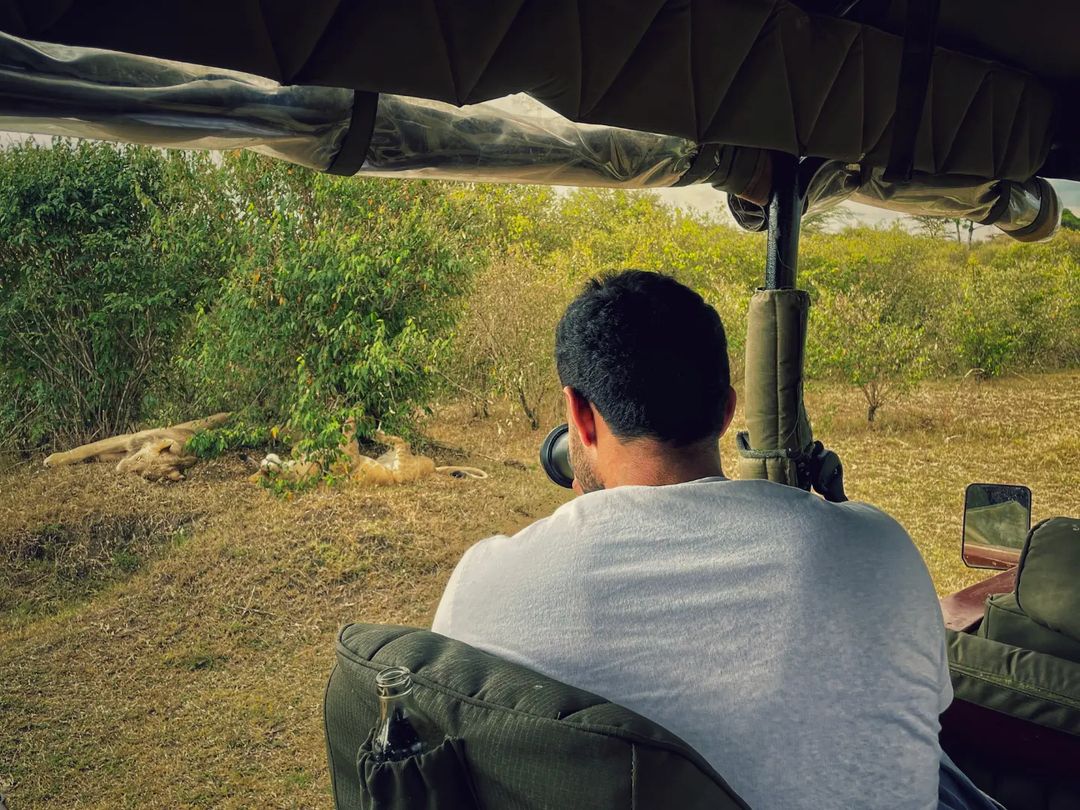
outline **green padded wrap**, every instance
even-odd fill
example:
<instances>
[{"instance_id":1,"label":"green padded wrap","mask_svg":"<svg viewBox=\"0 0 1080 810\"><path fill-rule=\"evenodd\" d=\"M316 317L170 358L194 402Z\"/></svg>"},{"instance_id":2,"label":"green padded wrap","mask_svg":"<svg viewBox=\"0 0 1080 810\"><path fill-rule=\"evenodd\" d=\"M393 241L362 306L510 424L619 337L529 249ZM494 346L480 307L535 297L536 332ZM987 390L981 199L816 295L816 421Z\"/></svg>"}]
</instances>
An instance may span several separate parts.
<instances>
[{"instance_id":1,"label":"green padded wrap","mask_svg":"<svg viewBox=\"0 0 1080 810\"><path fill-rule=\"evenodd\" d=\"M324 715L334 797L337 808L428 807L431 799L420 795L412 803L374 802L361 787L361 769L368 784L374 784L369 761L358 757L378 716L374 677L385 666L405 666L414 673L414 698L448 738L448 749L439 759L442 772L452 772L457 758L480 809L514 808L518 810L607 808L704 810L747 807L724 781L693 749L658 725L620 706L437 634L416 628L358 624L345 627L339 635L336 664L325 692ZM425 784L421 773L385 774L380 783ZM460 792L463 782L448 787Z\"/></svg>"},{"instance_id":2,"label":"green padded wrap","mask_svg":"<svg viewBox=\"0 0 1080 810\"><path fill-rule=\"evenodd\" d=\"M974 635L947 630L947 651L955 698L1004 713L1022 720L1074 735L1080 735L1080 664L1053 656Z\"/></svg>"},{"instance_id":3,"label":"green padded wrap","mask_svg":"<svg viewBox=\"0 0 1080 810\"><path fill-rule=\"evenodd\" d=\"M766 479L781 483L808 488L809 482L801 481L795 462L790 456L807 450L813 442L812 430L803 402L804 358L810 298L806 291L786 289L758 289L751 298L747 323L744 405L748 434L739 435L739 474L741 478Z\"/></svg>"},{"instance_id":4,"label":"green padded wrap","mask_svg":"<svg viewBox=\"0 0 1080 810\"><path fill-rule=\"evenodd\" d=\"M1029 534L1022 552L1017 575L1016 596L1019 608L1033 620L1080 644L1080 518L1056 517L1040 523Z\"/></svg>"},{"instance_id":5,"label":"green padded wrap","mask_svg":"<svg viewBox=\"0 0 1080 810\"><path fill-rule=\"evenodd\" d=\"M985 615L978 629L978 635L984 638L1080 663L1080 643L1037 622L1021 610L1014 593L1005 593L988 598Z\"/></svg>"}]
</instances>

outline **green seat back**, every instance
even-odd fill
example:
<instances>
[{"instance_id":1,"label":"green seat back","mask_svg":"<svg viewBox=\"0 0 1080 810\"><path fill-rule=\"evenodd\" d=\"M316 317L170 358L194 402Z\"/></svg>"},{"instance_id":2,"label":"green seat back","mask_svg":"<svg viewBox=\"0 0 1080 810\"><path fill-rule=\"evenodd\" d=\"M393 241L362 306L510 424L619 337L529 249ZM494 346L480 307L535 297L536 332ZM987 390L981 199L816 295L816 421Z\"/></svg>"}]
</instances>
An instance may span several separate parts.
<instances>
[{"instance_id":1,"label":"green seat back","mask_svg":"<svg viewBox=\"0 0 1080 810\"><path fill-rule=\"evenodd\" d=\"M1029 533L1018 567L1016 590L1017 601L1021 610L1038 623L1080 644L1080 519L1057 517L1042 522Z\"/></svg>"},{"instance_id":2,"label":"green seat back","mask_svg":"<svg viewBox=\"0 0 1080 810\"><path fill-rule=\"evenodd\" d=\"M993 596L988 599L985 615L978 629L978 636L1013 646L1051 655L1074 662L1080 662L1080 643L1037 622L1020 609L1015 592Z\"/></svg>"},{"instance_id":3,"label":"green seat back","mask_svg":"<svg viewBox=\"0 0 1080 810\"><path fill-rule=\"evenodd\" d=\"M660 726L616 704L429 631L403 627L358 624L343 628L337 643L337 661L325 694L324 715L334 796L337 808L397 806L373 803L356 758L379 715L374 680L381 668L404 665L414 673L415 699L454 744L455 755L461 754L479 808L621 808L643 810L678 807L685 810L739 808L746 806L717 773L694 750Z\"/></svg>"},{"instance_id":4,"label":"green seat back","mask_svg":"<svg viewBox=\"0 0 1080 810\"><path fill-rule=\"evenodd\" d=\"M980 636L1018 647L1048 654L1080 663L1080 520L1072 518L1052 518L1034 527L1026 539L1018 568L1015 593L995 595L988 600L986 613L978 631Z\"/></svg>"}]
</instances>

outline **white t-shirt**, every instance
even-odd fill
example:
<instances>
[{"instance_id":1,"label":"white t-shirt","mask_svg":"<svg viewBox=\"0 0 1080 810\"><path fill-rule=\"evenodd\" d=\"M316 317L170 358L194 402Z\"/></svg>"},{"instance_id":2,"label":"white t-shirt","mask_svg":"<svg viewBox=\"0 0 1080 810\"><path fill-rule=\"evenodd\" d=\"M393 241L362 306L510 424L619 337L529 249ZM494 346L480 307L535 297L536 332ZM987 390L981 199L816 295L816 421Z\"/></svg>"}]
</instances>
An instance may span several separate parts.
<instances>
[{"instance_id":1,"label":"white t-shirt","mask_svg":"<svg viewBox=\"0 0 1080 810\"><path fill-rule=\"evenodd\" d=\"M470 548L455 569L438 608L433 630L613 701L659 723L700 752L753 808L933 808L937 806L940 714L952 700L940 608L927 569L904 529L881 511L860 503L833 504L797 489L767 482L708 479L664 487L621 487L580 496L513 537L495 536Z\"/></svg>"}]
</instances>

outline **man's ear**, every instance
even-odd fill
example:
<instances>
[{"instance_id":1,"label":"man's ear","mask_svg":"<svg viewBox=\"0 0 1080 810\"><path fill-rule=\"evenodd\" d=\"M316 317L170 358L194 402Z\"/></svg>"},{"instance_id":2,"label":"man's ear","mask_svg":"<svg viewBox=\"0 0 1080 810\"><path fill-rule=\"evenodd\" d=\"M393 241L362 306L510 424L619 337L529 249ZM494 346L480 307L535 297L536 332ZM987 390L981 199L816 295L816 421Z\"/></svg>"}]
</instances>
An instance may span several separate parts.
<instances>
[{"instance_id":1,"label":"man's ear","mask_svg":"<svg viewBox=\"0 0 1080 810\"><path fill-rule=\"evenodd\" d=\"M726 433L733 419L735 413L737 402L737 395L735 389L729 386L725 408L723 424L720 435Z\"/></svg>"},{"instance_id":2,"label":"man's ear","mask_svg":"<svg viewBox=\"0 0 1080 810\"><path fill-rule=\"evenodd\" d=\"M569 423L573 425L577 432L583 446L590 447L595 446L597 432L593 409L588 400L570 386L565 386L563 392L567 407L567 418Z\"/></svg>"}]
</instances>

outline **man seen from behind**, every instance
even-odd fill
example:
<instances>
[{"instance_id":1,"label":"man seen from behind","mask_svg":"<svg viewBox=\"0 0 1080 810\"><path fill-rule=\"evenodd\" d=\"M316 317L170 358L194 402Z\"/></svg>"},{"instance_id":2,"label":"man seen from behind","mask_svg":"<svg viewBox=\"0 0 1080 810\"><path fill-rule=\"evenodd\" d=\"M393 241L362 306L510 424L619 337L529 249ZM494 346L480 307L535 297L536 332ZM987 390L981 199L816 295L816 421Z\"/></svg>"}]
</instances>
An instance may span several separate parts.
<instances>
[{"instance_id":1,"label":"man seen from behind","mask_svg":"<svg viewBox=\"0 0 1080 810\"><path fill-rule=\"evenodd\" d=\"M861 503L831 503L799 489L759 480L726 479L718 445L735 411L725 335L719 316L698 294L663 274L628 271L590 282L568 308L556 331L556 366L564 391L577 498L512 537L496 536L471 547L450 577L432 629L624 706L666 727L700 752L743 798L754 808L931 808L938 807L939 715L952 701L941 614L927 569L904 529L883 512Z\"/></svg>"}]
</instances>

